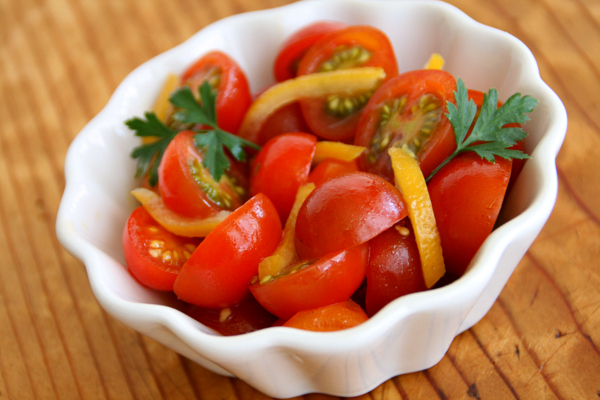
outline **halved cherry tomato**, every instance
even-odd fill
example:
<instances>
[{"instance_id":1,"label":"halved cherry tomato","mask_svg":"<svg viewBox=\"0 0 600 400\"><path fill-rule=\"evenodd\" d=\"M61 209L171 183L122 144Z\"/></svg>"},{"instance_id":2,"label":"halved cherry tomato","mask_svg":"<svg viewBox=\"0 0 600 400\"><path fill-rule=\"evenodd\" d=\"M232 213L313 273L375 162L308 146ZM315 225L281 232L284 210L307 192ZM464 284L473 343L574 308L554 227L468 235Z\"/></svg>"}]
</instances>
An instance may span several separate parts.
<instances>
[{"instance_id":1,"label":"halved cherry tomato","mask_svg":"<svg viewBox=\"0 0 600 400\"><path fill-rule=\"evenodd\" d=\"M235 61L222 52L215 51L209 53L202 57L186 70L181 77L181 83L190 87L194 96L199 96L198 87L206 80L217 90L216 107L217 124L220 128L232 133L237 133L245 114L251 104L252 100L247 79L244 73Z\"/></svg>"},{"instance_id":2,"label":"halved cherry tomato","mask_svg":"<svg viewBox=\"0 0 600 400\"><path fill-rule=\"evenodd\" d=\"M396 223L407 215L407 208L398 189L382 178L369 173L357 172L344 175L326 182L312 192L301 207L296 224L295 244L300 259L313 260L332 253L352 248L373 238Z\"/></svg>"},{"instance_id":3,"label":"halved cherry tomato","mask_svg":"<svg viewBox=\"0 0 600 400\"><path fill-rule=\"evenodd\" d=\"M348 162L339 160L338 159L328 158L316 165L310 173L308 179L309 182L313 182L317 186L319 186L328 180L348 173L359 172L357 161L352 161Z\"/></svg>"},{"instance_id":4,"label":"halved cherry tomato","mask_svg":"<svg viewBox=\"0 0 600 400\"><path fill-rule=\"evenodd\" d=\"M299 63L301 59L308 49L318 40L326 34L343 28L347 26L345 23L334 21L318 21L303 28L297 31L293 34L283 43L274 63L274 75L277 82L293 78L296 76Z\"/></svg>"},{"instance_id":5,"label":"halved cherry tomato","mask_svg":"<svg viewBox=\"0 0 600 400\"><path fill-rule=\"evenodd\" d=\"M359 163L362 169L379 175L392 182L394 177L387 149L393 146L400 147L405 146L417 156L425 178L456 149L456 142L453 129L446 115L447 111L447 101L454 102L454 92L456 88L456 79L447 72L439 70L418 70L404 73L388 81L377 90L363 111L356 133L355 145L366 146L368 150L361 157Z\"/></svg>"},{"instance_id":6,"label":"halved cherry tomato","mask_svg":"<svg viewBox=\"0 0 600 400\"><path fill-rule=\"evenodd\" d=\"M143 207L138 207L131 214L123 231L122 242L125 260L129 270L134 277L148 287L159 290L172 291L174 282L183 265L198 245L199 240L177 236L169 232L156 222Z\"/></svg>"},{"instance_id":7,"label":"halved cherry tomato","mask_svg":"<svg viewBox=\"0 0 600 400\"><path fill-rule=\"evenodd\" d=\"M510 177L511 169L511 160L495 157L495 163L491 163L471 151L458 156L437 172L429 182L428 187L442 246L444 259L447 270L454 275L461 276L483 242L491 232L500 210Z\"/></svg>"},{"instance_id":8,"label":"halved cherry tomato","mask_svg":"<svg viewBox=\"0 0 600 400\"><path fill-rule=\"evenodd\" d=\"M368 320L367 314L352 299L344 302L338 303L312 310L301 311L285 322L282 326L313 331L334 331L346 329L356 326Z\"/></svg>"},{"instance_id":9,"label":"halved cherry tomato","mask_svg":"<svg viewBox=\"0 0 600 400\"><path fill-rule=\"evenodd\" d=\"M190 305L184 309L185 313L196 320L220 333L225 336L237 335L254 331L271 326L278 319L264 309L252 296L249 296L242 301L232 306L223 308L206 308Z\"/></svg>"},{"instance_id":10,"label":"halved cherry tomato","mask_svg":"<svg viewBox=\"0 0 600 400\"><path fill-rule=\"evenodd\" d=\"M215 182L207 168L202 166L203 154L194 143L194 131L183 131L178 134L166 148L159 169L159 185L162 199L167 207L179 214L189 217L208 217L222 210L233 210L241 205L246 194L246 187L245 178L235 162L230 159L231 166L219 183Z\"/></svg>"},{"instance_id":11,"label":"halved cherry tomato","mask_svg":"<svg viewBox=\"0 0 600 400\"><path fill-rule=\"evenodd\" d=\"M258 271L258 264L265 257L273 253L281 238L282 230L280 219L271 201L264 194L258 194L235 211L208 235L182 268L174 284L174 292L183 301L203 307L213 308L233 306L249 294L248 284Z\"/></svg>"},{"instance_id":12,"label":"halved cherry tomato","mask_svg":"<svg viewBox=\"0 0 600 400\"><path fill-rule=\"evenodd\" d=\"M283 107L276 111L265 121L257 135L257 144L261 146L271 139L278 135L285 133L298 132L309 132L310 130L304 119L298 102L294 102Z\"/></svg>"},{"instance_id":13,"label":"halved cherry tomato","mask_svg":"<svg viewBox=\"0 0 600 400\"><path fill-rule=\"evenodd\" d=\"M391 43L385 34L378 29L368 26L352 26L337 30L326 35L312 45L301 60L298 70L298 75L302 75L357 67L374 66L383 68L386 74L385 81L397 75L398 71L395 55ZM376 88L354 96L334 95L319 99L305 99L300 102L305 119L311 129L317 136L330 140L344 141L353 139L360 114L360 111Z\"/></svg>"},{"instance_id":14,"label":"halved cherry tomato","mask_svg":"<svg viewBox=\"0 0 600 400\"><path fill-rule=\"evenodd\" d=\"M370 257L367 271L366 308L368 315L372 316L391 301L403 295L426 290L427 289L423 276L419 253L414 234L410 221L406 219L369 241L370 251Z\"/></svg>"},{"instance_id":15,"label":"halved cherry tomato","mask_svg":"<svg viewBox=\"0 0 600 400\"><path fill-rule=\"evenodd\" d=\"M250 183L250 190L251 196L262 192L269 197L277 209L282 221L285 222L293 205L298 188L307 183L310 168L316 144L316 136L299 132L283 134L272 139L263 146L253 162Z\"/></svg>"},{"instance_id":16,"label":"halved cherry tomato","mask_svg":"<svg viewBox=\"0 0 600 400\"><path fill-rule=\"evenodd\" d=\"M364 243L359 246L323 257L316 261L304 261L290 267L276 276L251 285L250 290L259 303L269 311L281 318L288 319L299 311L312 309L347 300L361 284L364 278L369 255L368 244Z\"/></svg>"}]
</instances>

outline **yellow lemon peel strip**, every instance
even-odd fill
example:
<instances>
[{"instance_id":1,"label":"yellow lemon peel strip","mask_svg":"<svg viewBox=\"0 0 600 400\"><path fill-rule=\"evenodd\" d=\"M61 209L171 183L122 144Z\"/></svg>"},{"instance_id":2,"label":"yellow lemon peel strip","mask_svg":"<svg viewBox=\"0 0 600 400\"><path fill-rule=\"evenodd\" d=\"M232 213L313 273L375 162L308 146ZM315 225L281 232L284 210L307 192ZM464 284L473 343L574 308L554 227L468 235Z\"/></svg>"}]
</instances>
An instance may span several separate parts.
<instances>
[{"instance_id":1,"label":"yellow lemon peel strip","mask_svg":"<svg viewBox=\"0 0 600 400\"><path fill-rule=\"evenodd\" d=\"M443 57L440 54L436 53L432 53L430 57L426 64L424 65L424 69L434 69L439 70L443 69L443 68L445 61Z\"/></svg>"},{"instance_id":2,"label":"yellow lemon peel strip","mask_svg":"<svg viewBox=\"0 0 600 400\"><path fill-rule=\"evenodd\" d=\"M396 185L402 193L406 202L420 256L424 279L427 287L431 288L445 273L445 268L440 238L426 183L417 160L412 155L400 148L393 147L389 149Z\"/></svg>"},{"instance_id":3,"label":"yellow lemon peel strip","mask_svg":"<svg viewBox=\"0 0 600 400\"><path fill-rule=\"evenodd\" d=\"M332 158L348 162L352 161L359 157L366 149L366 147L347 144L341 142L325 141L317 142L315 152L313 158L313 164L318 163L328 158Z\"/></svg>"},{"instance_id":4,"label":"yellow lemon peel strip","mask_svg":"<svg viewBox=\"0 0 600 400\"><path fill-rule=\"evenodd\" d=\"M214 228L232 213L228 211L221 211L210 217L201 219L185 217L175 213L166 207L163 201L159 195L152 191L144 188L136 188L131 193L144 207L155 220L168 231L180 236L191 237L206 237Z\"/></svg>"}]
</instances>

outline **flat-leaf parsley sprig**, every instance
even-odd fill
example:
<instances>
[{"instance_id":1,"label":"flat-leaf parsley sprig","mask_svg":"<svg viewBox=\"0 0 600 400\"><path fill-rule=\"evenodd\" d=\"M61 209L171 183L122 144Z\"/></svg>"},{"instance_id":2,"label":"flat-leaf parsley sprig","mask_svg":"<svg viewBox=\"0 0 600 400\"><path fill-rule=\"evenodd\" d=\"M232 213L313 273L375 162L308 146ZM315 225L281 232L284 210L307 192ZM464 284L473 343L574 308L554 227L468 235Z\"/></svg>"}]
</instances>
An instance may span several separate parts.
<instances>
[{"instance_id":1,"label":"flat-leaf parsley sprig","mask_svg":"<svg viewBox=\"0 0 600 400\"><path fill-rule=\"evenodd\" d=\"M507 159L527 159L528 155L518 150L509 149L519 141L523 140L527 135L520 127L503 127L507 124L514 123L524 123L530 119L526 114L532 112L539 101L529 96L523 96L519 93L512 95L501 107L497 107L498 99L498 91L492 88L484 96L479 116L470 135L466 136L477 112L477 107L472 99L468 100L468 91L463 81L459 78L457 82L457 89L455 93L456 105L447 102L448 111L447 116L453 127L457 146L456 150L433 171L427 179L429 182L433 175L460 153L468 151L473 151L490 162L495 162L494 155Z\"/></svg>"},{"instance_id":2,"label":"flat-leaf parsley sprig","mask_svg":"<svg viewBox=\"0 0 600 400\"><path fill-rule=\"evenodd\" d=\"M245 161L246 157L245 146L260 150L259 146L223 130L218 127L216 120L216 92L206 80L199 88L200 105L195 99L189 87L185 86L174 92L170 97L170 102L178 109L172 118L181 122L204 125L208 128L198 130L198 134L194 136L196 146L204 152L203 166L208 168L215 181L219 182L222 176L230 166L229 160L225 154L223 146L228 149L236 160ZM158 168L166 148L178 132L170 128L160 121L153 112L146 112L145 120L136 117L125 122L130 129L134 130L136 136L145 137L157 137L156 141L140 145L133 149L131 157L137 159L136 177L148 176L148 181L151 186L157 185L158 177Z\"/></svg>"}]
</instances>

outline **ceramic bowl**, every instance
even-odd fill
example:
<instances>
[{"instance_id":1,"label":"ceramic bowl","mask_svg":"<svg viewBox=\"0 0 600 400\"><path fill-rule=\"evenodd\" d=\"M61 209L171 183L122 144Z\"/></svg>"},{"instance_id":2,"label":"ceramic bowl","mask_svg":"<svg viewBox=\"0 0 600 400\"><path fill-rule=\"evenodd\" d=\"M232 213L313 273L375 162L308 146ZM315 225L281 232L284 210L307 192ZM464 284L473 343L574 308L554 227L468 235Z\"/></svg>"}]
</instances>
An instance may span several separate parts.
<instances>
[{"instance_id":1,"label":"ceramic bowl","mask_svg":"<svg viewBox=\"0 0 600 400\"><path fill-rule=\"evenodd\" d=\"M214 372L238 377L269 396L288 397L315 391L344 397L367 392L392 376L430 368L442 358L456 335L472 326L486 314L517 265L549 217L557 195L556 156L565 135L567 120L564 107L554 92L541 80L534 56L523 43L509 34L478 23L459 10L442 2L417 1L331 0L327 1L304 1L283 7L233 16L208 26L180 45L154 58L133 71L119 86L105 108L83 129L70 146L65 162L66 186L58 214L57 230L61 244L85 264L93 291L103 308L115 318ZM280 44L292 32L314 21L323 19L336 20L351 24L370 24L386 32L392 41L401 71L421 68L433 52L441 53L446 61L445 69L464 80L467 87L482 90L497 87L502 101L515 92L531 95L540 101L525 128L529 134L526 150L532 157L526 164L503 209L500 225L484 243L464 276L445 287L402 297L388 305L366 323L345 331L320 333L277 327L232 337L222 337L176 309L173 296L143 288L127 273L121 247L121 235L126 219L137 203L128 192L140 184L133 178L135 164L128 154L139 142L122 122L150 109L168 73L182 71L196 59L210 50L219 49L233 57L246 72L254 92L273 82L271 66Z\"/></svg>"}]
</instances>

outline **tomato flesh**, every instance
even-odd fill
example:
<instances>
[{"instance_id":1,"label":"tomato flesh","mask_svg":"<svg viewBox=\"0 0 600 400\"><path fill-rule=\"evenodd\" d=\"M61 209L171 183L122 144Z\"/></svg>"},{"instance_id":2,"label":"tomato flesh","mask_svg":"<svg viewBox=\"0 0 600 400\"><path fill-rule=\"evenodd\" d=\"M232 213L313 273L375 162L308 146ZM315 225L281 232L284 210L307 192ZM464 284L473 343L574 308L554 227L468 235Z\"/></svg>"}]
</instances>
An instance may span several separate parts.
<instances>
[{"instance_id":1,"label":"tomato flesh","mask_svg":"<svg viewBox=\"0 0 600 400\"><path fill-rule=\"evenodd\" d=\"M360 285L364 278L369 255L368 245L365 243L354 248L323 257L315 262L301 262L290 267L275 277L267 278L264 283L258 282L249 287L254 296L267 310L281 318L287 319L300 311L326 306L335 303L348 300Z\"/></svg>"},{"instance_id":2,"label":"tomato flesh","mask_svg":"<svg viewBox=\"0 0 600 400\"><path fill-rule=\"evenodd\" d=\"M356 326L368 320L367 314L352 299L347 301L334 304L312 310L300 311L281 326L313 331L334 331L346 329Z\"/></svg>"},{"instance_id":3,"label":"tomato flesh","mask_svg":"<svg viewBox=\"0 0 600 400\"><path fill-rule=\"evenodd\" d=\"M310 173L307 181L312 182L317 186L319 186L329 180L343 175L348 173L359 172L359 169L356 161L349 161L349 162L331 158L329 158L320 162Z\"/></svg>"},{"instance_id":4,"label":"tomato flesh","mask_svg":"<svg viewBox=\"0 0 600 400\"><path fill-rule=\"evenodd\" d=\"M295 246L300 259L317 259L325 255L354 247L371 239L396 223L407 215L407 208L398 189L382 178L372 174L359 172L339 176L324 183L310 194L300 209L296 224Z\"/></svg>"},{"instance_id":5,"label":"tomato flesh","mask_svg":"<svg viewBox=\"0 0 600 400\"><path fill-rule=\"evenodd\" d=\"M428 187L440 237L446 269L452 274L459 276L463 274L482 243L492 231L503 201L511 173L512 161L497 157L494 164L471 152L456 157L436 173L430 181Z\"/></svg>"},{"instance_id":6,"label":"tomato flesh","mask_svg":"<svg viewBox=\"0 0 600 400\"><path fill-rule=\"evenodd\" d=\"M215 308L233 306L249 294L248 285L253 276L257 275L259 262L265 257L273 253L281 238L282 230L280 219L271 201L264 194L258 194L235 211L206 237L182 268L174 284L174 292L182 300L201 307Z\"/></svg>"},{"instance_id":7,"label":"tomato flesh","mask_svg":"<svg viewBox=\"0 0 600 400\"><path fill-rule=\"evenodd\" d=\"M177 236L169 232L156 222L143 207L138 207L133 211L128 220L122 235L122 244L126 263L131 274L144 285L154 289L165 291L172 291L174 282L181 268L197 247L199 240Z\"/></svg>"},{"instance_id":8,"label":"tomato flesh","mask_svg":"<svg viewBox=\"0 0 600 400\"><path fill-rule=\"evenodd\" d=\"M392 182L394 177L388 152L389 147L404 147L417 155L423 175L426 177L453 152L456 147L453 129L445 114L447 113L447 101L454 102L454 90L456 90L456 82L453 76L442 70L419 70L404 73L390 80L378 89L367 104L358 124L355 142L356 145L368 147L365 153L358 162L363 170L377 174Z\"/></svg>"}]
</instances>

